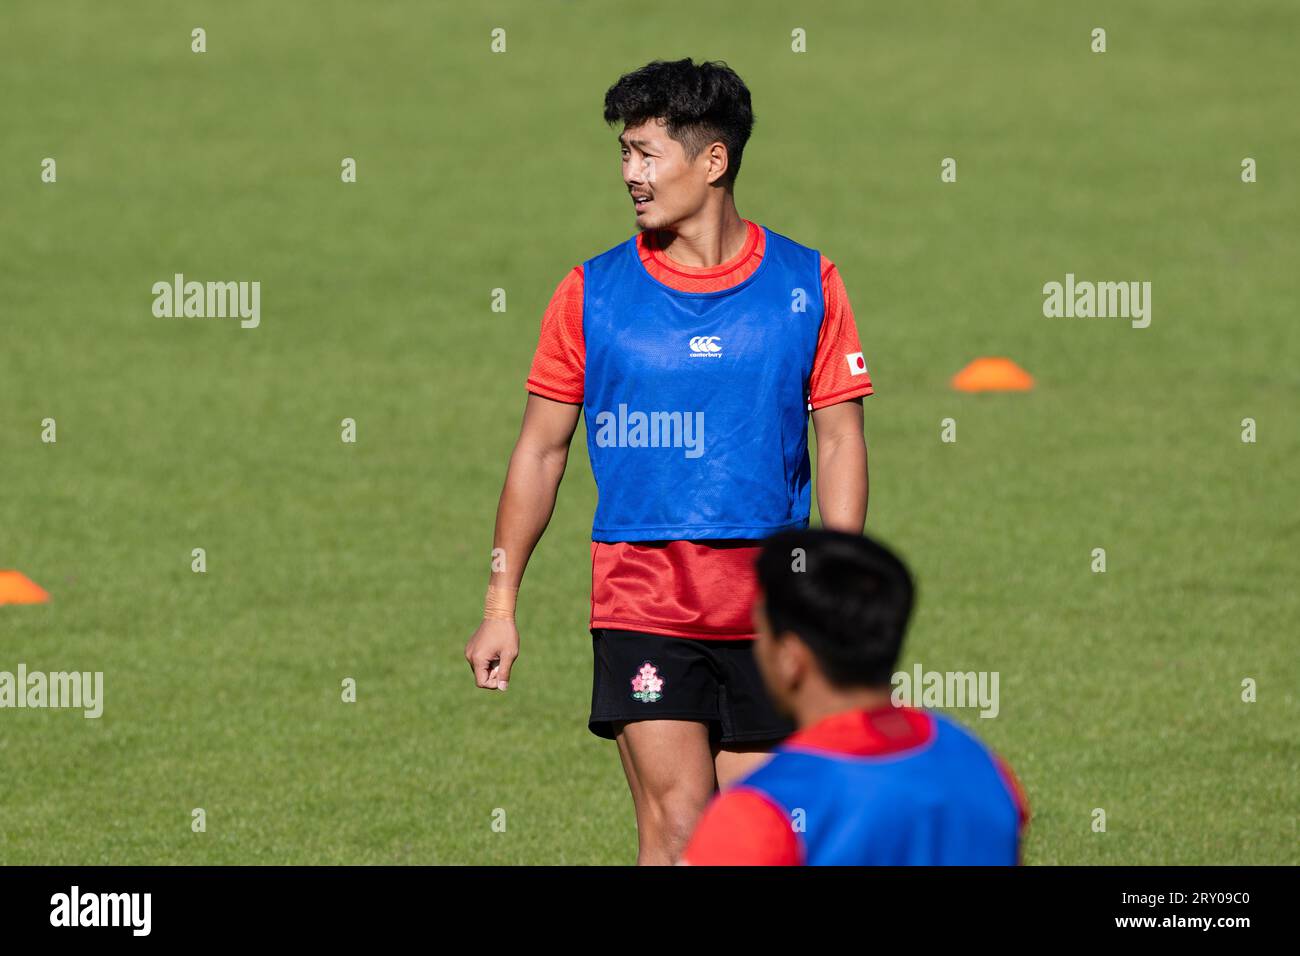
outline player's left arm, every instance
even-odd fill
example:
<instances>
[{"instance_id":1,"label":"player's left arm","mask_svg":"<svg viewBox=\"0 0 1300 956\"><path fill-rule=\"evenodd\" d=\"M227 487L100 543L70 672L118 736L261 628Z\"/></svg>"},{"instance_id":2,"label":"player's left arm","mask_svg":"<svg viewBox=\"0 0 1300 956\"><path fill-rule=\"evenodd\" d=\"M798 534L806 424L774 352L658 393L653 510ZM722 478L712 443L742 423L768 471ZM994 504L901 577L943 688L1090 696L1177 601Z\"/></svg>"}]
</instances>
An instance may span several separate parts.
<instances>
[{"instance_id":1,"label":"player's left arm","mask_svg":"<svg viewBox=\"0 0 1300 956\"><path fill-rule=\"evenodd\" d=\"M868 505L869 482L862 399L856 398L813 411L812 418L816 441L817 480L816 487L818 506L824 528L862 534Z\"/></svg>"},{"instance_id":2,"label":"player's left arm","mask_svg":"<svg viewBox=\"0 0 1300 956\"><path fill-rule=\"evenodd\" d=\"M865 523L869 492L868 466L862 398L874 393L846 289L835 265L823 256L821 264L824 313L809 388L809 400L816 443L817 499L823 527L861 535Z\"/></svg>"}]
</instances>

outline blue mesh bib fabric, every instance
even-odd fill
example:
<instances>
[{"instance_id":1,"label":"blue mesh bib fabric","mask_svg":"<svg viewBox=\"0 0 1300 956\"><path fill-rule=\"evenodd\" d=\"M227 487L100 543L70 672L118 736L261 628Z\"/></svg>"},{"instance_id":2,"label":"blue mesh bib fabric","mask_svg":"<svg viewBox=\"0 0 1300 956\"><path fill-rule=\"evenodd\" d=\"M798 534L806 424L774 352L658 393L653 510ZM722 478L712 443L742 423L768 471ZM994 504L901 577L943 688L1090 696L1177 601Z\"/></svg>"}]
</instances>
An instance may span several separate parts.
<instances>
[{"instance_id":1,"label":"blue mesh bib fabric","mask_svg":"<svg viewBox=\"0 0 1300 956\"><path fill-rule=\"evenodd\" d=\"M757 271L732 289L706 293L677 292L650 276L639 259L635 237L584 263L585 417L589 456L599 495L591 538L600 542L761 538L781 530L807 526L810 507L810 469L807 444L807 394L823 313L819 253L765 229L766 249Z\"/></svg>"},{"instance_id":2,"label":"blue mesh bib fabric","mask_svg":"<svg viewBox=\"0 0 1300 956\"><path fill-rule=\"evenodd\" d=\"M1019 809L990 752L964 728L940 714L929 713L935 725L933 737L920 747L885 756L860 756L777 747L773 759L737 784L765 794L803 827L799 835L807 865L1015 865L1019 858Z\"/></svg>"}]
</instances>

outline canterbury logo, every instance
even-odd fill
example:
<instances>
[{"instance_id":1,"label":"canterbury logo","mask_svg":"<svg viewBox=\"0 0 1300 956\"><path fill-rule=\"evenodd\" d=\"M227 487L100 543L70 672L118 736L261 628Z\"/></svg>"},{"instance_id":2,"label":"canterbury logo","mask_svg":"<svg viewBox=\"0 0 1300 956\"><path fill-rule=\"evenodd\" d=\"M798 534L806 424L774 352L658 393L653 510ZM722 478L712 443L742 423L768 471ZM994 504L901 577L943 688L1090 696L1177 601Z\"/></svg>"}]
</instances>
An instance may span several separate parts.
<instances>
[{"instance_id":1,"label":"canterbury logo","mask_svg":"<svg viewBox=\"0 0 1300 956\"><path fill-rule=\"evenodd\" d=\"M719 343L720 336L695 336L690 339L689 347L693 357L717 357L723 349Z\"/></svg>"}]
</instances>

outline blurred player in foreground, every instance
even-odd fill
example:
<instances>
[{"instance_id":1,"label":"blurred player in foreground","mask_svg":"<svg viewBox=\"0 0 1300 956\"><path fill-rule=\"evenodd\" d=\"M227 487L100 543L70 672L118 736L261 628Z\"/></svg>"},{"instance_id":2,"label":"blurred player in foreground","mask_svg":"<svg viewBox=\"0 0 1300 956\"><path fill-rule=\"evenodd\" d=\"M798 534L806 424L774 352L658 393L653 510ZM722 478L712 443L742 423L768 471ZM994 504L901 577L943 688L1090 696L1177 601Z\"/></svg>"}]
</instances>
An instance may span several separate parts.
<instances>
[{"instance_id":1,"label":"blurred player in foreground","mask_svg":"<svg viewBox=\"0 0 1300 956\"><path fill-rule=\"evenodd\" d=\"M884 547L862 536L821 529L779 533L764 544L757 565L761 596L754 610L758 636L754 648L759 670L777 708L793 717L798 727L766 763L717 797L704 815L680 862L692 865L1007 865L1019 862L1020 838L1029 813L1016 779L1002 761L959 724L937 713L891 705L891 680L913 604L913 585L905 565Z\"/></svg>"}]
</instances>

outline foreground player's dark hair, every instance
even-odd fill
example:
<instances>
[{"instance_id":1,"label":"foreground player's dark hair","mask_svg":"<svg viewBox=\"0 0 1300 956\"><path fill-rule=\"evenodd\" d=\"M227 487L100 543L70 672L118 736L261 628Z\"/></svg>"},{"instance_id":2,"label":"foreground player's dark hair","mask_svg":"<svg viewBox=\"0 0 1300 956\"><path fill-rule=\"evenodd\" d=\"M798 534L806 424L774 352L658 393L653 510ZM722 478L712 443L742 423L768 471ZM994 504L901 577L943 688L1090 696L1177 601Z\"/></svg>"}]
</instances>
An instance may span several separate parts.
<instances>
[{"instance_id":1,"label":"foreground player's dark hair","mask_svg":"<svg viewBox=\"0 0 1300 956\"><path fill-rule=\"evenodd\" d=\"M635 71L624 75L605 93L604 118L609 125L620 121L626 126L635 126L652 119L665 119L667 134L682 145L689 159L694 160L709 143L720 140L727 146L729 161L727 184L733 185L741 164L744 147L752 132L754 121L749 90L739 76L722 61L696 63L688 58L675 61L654 61Z\"/></svg>"},{"instance_id":2,"label":"foreground player's dark hair","mask_svg":"<svg viewBox=\"0 0 1300 956\"><path fill-rule=\"evenodd\" d=\"M767 616L774 633L792 632L808 645L830 682L840 686L888 686L897 661L915 597L911 576L902 561L882 545L864 536L817 529L782 532L765 541L757 561L757 576L764 595Z\"/></svg>"}]
</instances>

